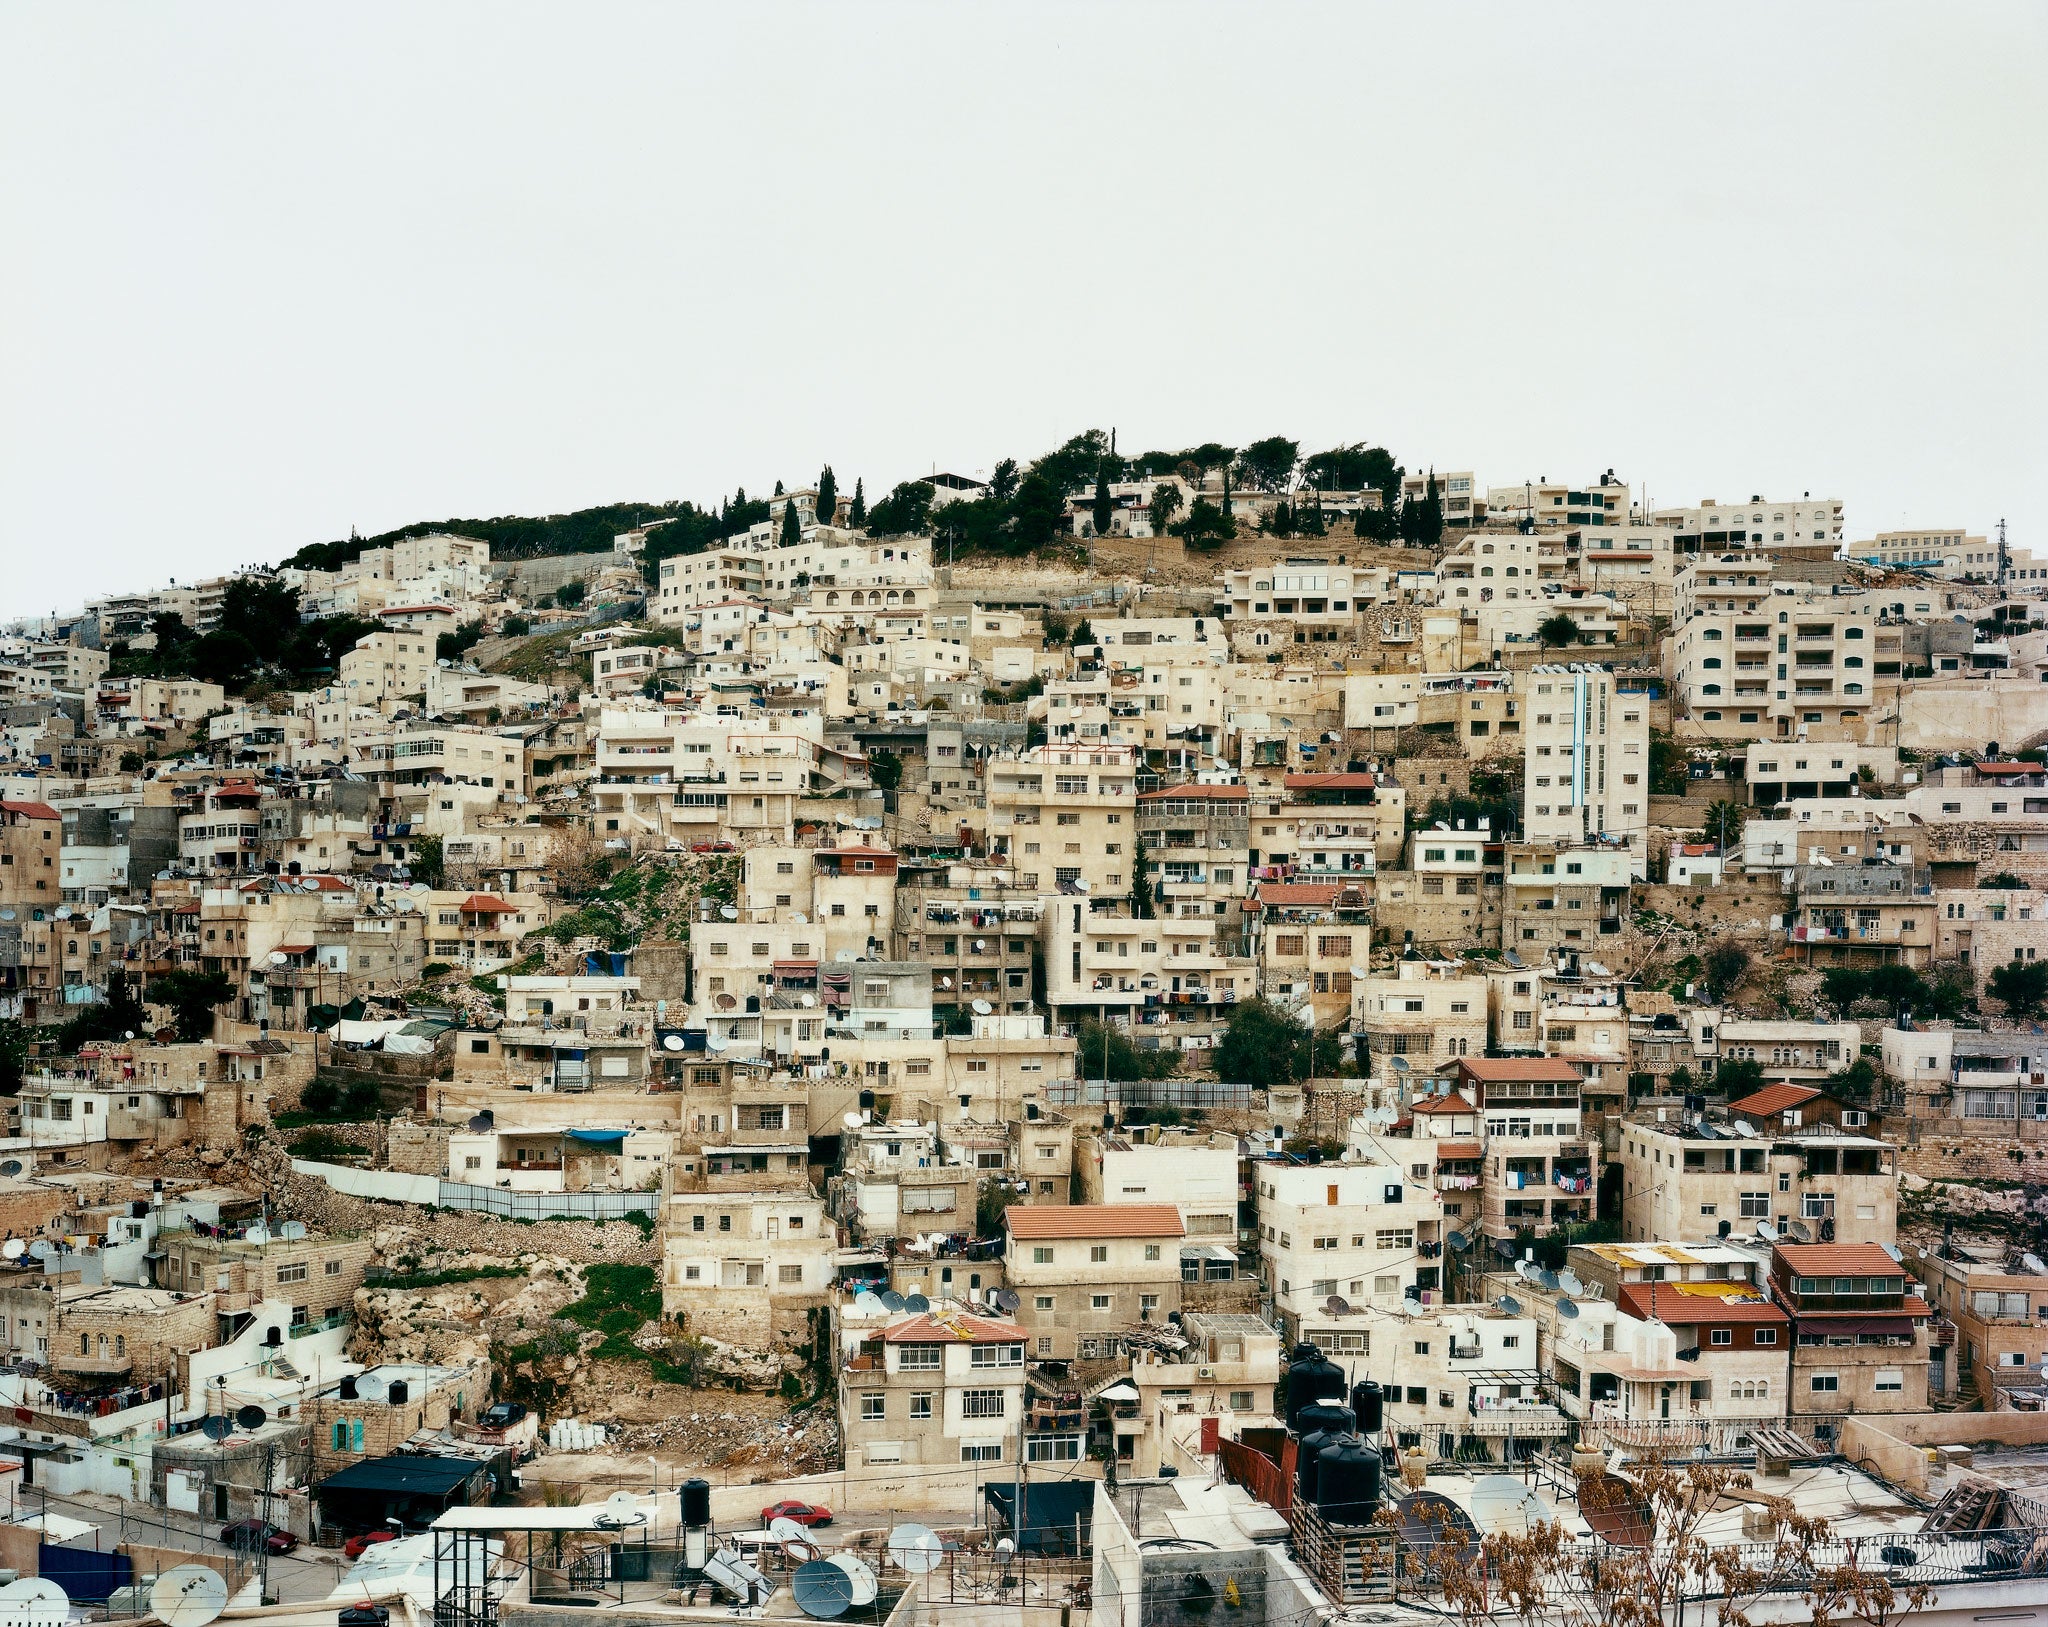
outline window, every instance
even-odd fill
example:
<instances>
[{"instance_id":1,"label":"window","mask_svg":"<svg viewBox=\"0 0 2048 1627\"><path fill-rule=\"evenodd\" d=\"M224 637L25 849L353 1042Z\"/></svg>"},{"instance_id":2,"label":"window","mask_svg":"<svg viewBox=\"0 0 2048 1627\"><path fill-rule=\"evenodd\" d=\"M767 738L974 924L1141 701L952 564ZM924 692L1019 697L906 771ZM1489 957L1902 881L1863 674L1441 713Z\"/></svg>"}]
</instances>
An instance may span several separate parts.
<instances>
[{"instance_id":1,"label":"window","mask_svg":"<svg viewBox=\"0 0 2048 1627\"><path fill-rule=\"evenodd\" d=\"M281 1284L307 1281L308 1267L304 1261L290 1264L280 1265L277 1269L277 1281Z\"/></svg>"},{"instance_id":2,"label":"window","mask_svg":"<svg viewBox=\"0 0 2048 1627\"><path fill-rule=\"evenodd\" d=\"M1091 1309L1101 1312L1105 1312L1111 1309L1112 1296L1105 1294L1091 1295Z\"/></svg>"},{"instance_id":3,"label":"window","mask_svg":"<svg viewBox=\"0 0 2048 1627\"><path fill-rule=\"evenodd\" d=\"M886 1419L886 1396L882 1394L864 1394L861 1399L861 1417L863 1421L878 1421Z\"/></svg>"},{"instance_id":4,"label":"window","mask_svg":"<svg viewBox=\"0 0 2048 1627\"><path fill-rule=\"evenodd\" d=\"M909 1417L913 1420L929 1420L933 1415L933 1396L931 1392L916 1392L909 1397Z\"/></svg>"},{"instance_id":5,"label":"window","mask_svg":"<svg viewBox=\"0 0 2048 1627\"><path fill-rule=\"evenodd\" d=\"M1081 1437L1077 1433L1064 1435L1031 1437L1027 1441L1027 1458L1033 1462L1062 1461L1068 1462L1078 1461L1081 1454Z\"/></svg>"},{"instance_id":6,"label":"window","mask_svg":"<svg viewBox=\"0 0 2048 1627\"><path fill-rule=\"evenodd\" d=\"M1033 1264L1049 1264L1054 1263L1054 1250L1048 1246L1033 1246Z\"/></svg>"},{"instance_id":7,"label":"window","mask_svg":"<svg viewBox=\"0 0 2048 1627\"><path fill-rule=\"evenodd\" d=\"M1710 1345L1723 1347L1732 1345L1733 1341L1732 1330L1723 1328L1710 1329L1709 1340Z\"/></svg>"},{"instance_id":8,"label":"window","mask_svg":"<svg viewBox=\"0 0 2048 1627\"><path fill-rule=\"evenodd\" d=\"M1090 1252L1091 1263L1106 1263L1108 1259L1108 1246L1101 1244L1091 1245Z\"/></svg>"},{"instance_id":9,"label":"window","mask_svg":"<svg viewBox=\"0 0 2048 1627\"><path fill-rule=\"evenodd\" d=\"M971 1367L998 1367L1021 1366L1023 1362L1023 1347L1021 1343L990 1344L974 1346L971 1353Z\"/></svg>"},{"instance_id":10,"label":"window","mask_svg":"<svg viewBox=\"0 0 2048 1627\"><path fill-rule=\"evenodd\" d=\"M999 1389L967 1390L962 1392L962 1416L970 1418L1000 1418L1005 1416L1006 1393Z\"/></svg>"},{"instance_id":11,"label":"window","mask_svg":"<svg viewBox=\"0 0 2048 1627\"><path fill-rule=\"evenodd\" d=\"M1815 1393L1836 1393L1839 1389L1839 1375L1834 1373L1813 1373L1810 1377L1810 1390Z\"/></svg>"},{"instance_id":12,"label":"window","mask_svg":"<svg viewBox=\"0 0 2048 1627\"><path fill-rule=\"evenodd\" d=\"M1897 1393L1903 1391L1903 1371L1898 1369L1878 1370L1875 1375L1873 1387L1875 1391L1882 1393Z\"/></svg>"},{"instance_id":13,"label":"window","mask_svg":"<svg viewBox=\"0 0 2048 1627\"><path fill-rule=\"evenodd\" d=\"M778 1268L778 1282L783 1285L801 1286L803 1281L803 1267L799 1264L780 1264Z\"/></svg>"},{"instance_id":14,"label":"window","mask_svg":"<svg viewBox=\"0 0 2048 1627\"><path fill-rule=\"evenodd\" d=\"M1000 1462L1002 1455L1002 1442L990 1443L964 1443L960 1450L960 1459L963 1463L986 1462Z\"/></svg>"},{"instance_id":15,"label":"window","mask_svg":"<svg viewBox=\"0 0 2048 1627\"><path fill-rule=\"evenodd\" d=\"M1161 1258L1161 1245L1155 1244L1145 1245L1144 1257L1147 1262L1158 1262ZM1052 1150L1046 1149L1048 1153Z\"/></svg>"},{"instance_id":16,"label":"window","mask_svg":"<svg viewBox=\"0 0 2048 1627\"><path fill-rule=\"evenodd\" d=\"M1776 1346L1778 1339L1778 1331L1774 1328L1758 1328L1753 1331L1753 1343L1758 1346Z\"/></svg>"},{"instance_id":17,"label":"window","mask_svg":"<svg viewBox=\"0 0 2048 1627\"><path fill-rule=\"evenodd\" d=\"M901 1347L899 1358L899 1370L939 1370L942 1365L942 1347L935 1343L907 1344Z\"/></svg>"}]
</instances>

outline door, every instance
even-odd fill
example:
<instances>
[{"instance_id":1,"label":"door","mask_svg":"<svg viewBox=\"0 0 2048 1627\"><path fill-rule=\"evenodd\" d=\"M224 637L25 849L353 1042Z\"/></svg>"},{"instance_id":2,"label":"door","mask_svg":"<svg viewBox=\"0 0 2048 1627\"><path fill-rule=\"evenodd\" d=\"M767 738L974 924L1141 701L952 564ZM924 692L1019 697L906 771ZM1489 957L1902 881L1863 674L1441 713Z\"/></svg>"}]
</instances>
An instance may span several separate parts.
<instances>
[{"instance_id":1,"label":"door","mask_svg":"<svg viewBox=\"0 0 2048 1627\"><path fill-rule=\"evenodd\" d=\"M224 1483L216 1483L213 1488L214 1496L214 1518L224 1520L228 1517L228 1486Z\"/></svg>"}]
</instances>

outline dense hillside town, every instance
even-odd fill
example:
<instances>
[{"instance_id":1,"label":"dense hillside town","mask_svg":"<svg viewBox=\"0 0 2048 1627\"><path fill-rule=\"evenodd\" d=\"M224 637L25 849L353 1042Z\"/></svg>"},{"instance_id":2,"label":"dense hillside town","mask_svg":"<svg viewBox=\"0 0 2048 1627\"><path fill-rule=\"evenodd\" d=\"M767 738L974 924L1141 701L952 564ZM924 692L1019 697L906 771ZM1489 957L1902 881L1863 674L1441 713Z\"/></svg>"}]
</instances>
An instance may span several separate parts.
<instances>
[{"instance_id":1,"label":"dense hillside town","mask_svg":"<svg viewBox=\"0 0 2048 1627\"><path fill-rule=\"evenodd\" d=\"M184 1561L211 1566L242 1605L400 1602L447 1625L572 1604L690 1618L1052 1609L1181 1627L1220 1607L1278 1627L1367 1607L1395 1618L1611 1619L1616 1596L1709 1595L1755 1619L2019 1618L2041 1604L2048 1495L2048 561L1950 513L1915 531L1867 531L1850 497L1787 492L1652 508L1625 471L1461 471L1363 442L1310 454L1288 437L1129 455L1092 431L1032 461L869 488L830 469L771 494L432 525L301 548L268 568L96 597L0 634L0 1339L0 1512L115 1617L148 1614L147 1579Z\"/></svg>"}]
</instances>

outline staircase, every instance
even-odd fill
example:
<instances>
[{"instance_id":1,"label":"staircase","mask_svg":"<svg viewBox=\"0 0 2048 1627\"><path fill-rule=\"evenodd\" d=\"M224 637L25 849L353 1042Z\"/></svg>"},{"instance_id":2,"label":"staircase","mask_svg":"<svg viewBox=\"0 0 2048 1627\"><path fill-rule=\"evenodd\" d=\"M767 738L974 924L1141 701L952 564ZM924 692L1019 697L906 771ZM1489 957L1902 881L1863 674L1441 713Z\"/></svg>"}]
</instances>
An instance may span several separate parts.
<instances>
[{"instance_id":1,"label":"staircase","mask_svg":"<svg viewBox=\"0 0 2048 1627\"><path fill-rule=\"evenodd\" d=\"M1973 1370L1968 1364L1962 1364L1958 1383L1943 1395L1934 1400L1934 1410L1939 1412L1978 1411L1984 1410L1981 1399L1977 1392Z\"/></svg>"}]
</instances>

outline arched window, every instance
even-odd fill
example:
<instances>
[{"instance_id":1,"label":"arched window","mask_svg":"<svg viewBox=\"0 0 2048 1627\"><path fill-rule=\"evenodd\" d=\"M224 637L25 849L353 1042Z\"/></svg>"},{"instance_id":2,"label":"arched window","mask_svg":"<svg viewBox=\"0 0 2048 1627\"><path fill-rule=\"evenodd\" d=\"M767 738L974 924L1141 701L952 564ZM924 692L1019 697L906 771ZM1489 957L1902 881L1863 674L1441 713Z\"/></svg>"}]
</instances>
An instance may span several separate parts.
<instances>
[{"instance_id":1,"label":"arched window","mask_svg":"<svg viewBox=\"0 0 2048 1627\"><path fill-rule=\"evenodd\" d=\"M1724 636L1722 630L1717 628L1703 629L1702 637L1709 641L1720 641Z\"/></svg>"},{"instance_id":2,"label":"arched window","mask_svg":"<svg viewBox=\"0 0 2048 1627\"><path fill-rule=\"evenodd\" d=\"M1510 565L1505 568L1505 575L1509 577L1517 577L1519 573L1517 566Z\"/></svg>"},{"instance_id":3,"label":"arched window","mask_svg":"<svg viewBox=\"0 0 2048 1627\"><path fill-rule=\"evenodd\" d=\"M1865 635L1864 629L1851 625L1843 630L1844 638L1850 640L1862 640Z\"/></svg>"},{"instance_id":4,"label":"arched window","mask_svg":"<svg viewBox=\"0 0 2048 1627\"><path fill-rule=\"evenodd\" d=\"M1703 686L1702 693L1709 695L1718 695L1722 693L1722 687L1718 684L1708 684Z\"/></svg>"},{"instance_id":5,"label":"arched window","mask_svg":"<svg viewBox=\"0 0 2048 1627\"><path fill-rule=\"evenodd\" d=\"M1705 657L1702 662L1702 667L1710 669L1720 669L1723 664L1721 657Z\"/></svg>"}]
</instances>

